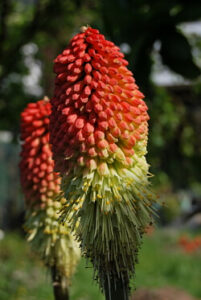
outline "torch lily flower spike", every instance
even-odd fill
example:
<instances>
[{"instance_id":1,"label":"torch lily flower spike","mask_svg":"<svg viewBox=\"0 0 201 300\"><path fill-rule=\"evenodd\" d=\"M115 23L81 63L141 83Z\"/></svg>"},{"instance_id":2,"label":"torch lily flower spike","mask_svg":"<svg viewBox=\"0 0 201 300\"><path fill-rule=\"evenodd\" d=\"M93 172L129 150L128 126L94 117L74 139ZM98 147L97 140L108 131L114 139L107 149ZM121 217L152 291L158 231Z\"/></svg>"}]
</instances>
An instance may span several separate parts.
<instances>
[{"instance_id":1,"label":"torch lily flower spike","mask_svg":"<svg viewBox=\"0 0 201 300\"><path fill-rule=\"evenodd\" d=\"M152 205L155 201L152 193L149 189L148 176L149 178L148 165L145 158L147 142L148 122L147 106L143 100L144 96L139 90L134 80L132 72L127 69L128 64L119 48L105 38L98 30L84 27L81 32L74 36L65 50L55 59L54 70L56 74L54 96L51 100L52 106L52 111L50 119L50 141L53 146L53 155L55 162L55 169L61 173L62 179L62 187L66 200L62 215L63 221L70 215L76 231L77 239L81 244L82 252L92 262L101 287L105 290L106 294L111 292L110 285L115 285L121 281L126 291L128 290L129 282L134 270L142 235L146 226L151 222L153 210ZM79 227L75 227L79 219Z\"/></svg>"},{"instance_id":2,"label":"torch lily flower spike","mask_svg":"<svg viewBox=\"0 0 201 300\"><path fill-rule=\"evenodd\" d=\"M53 171L54 167L54 163L52 158L52 154L49 142L49 117L51 110L51 106L47 98L34 103L29 103L21 115L21 134L22 146L20 167L22 188L25 195L25 201L27 209L25 228L28 233L28 241L31 241L33 247L41 256L47 266L54 268L59 276L65 278L68 284L74 271L80 256L79 248L77 243L70 232L70 228L68 222L63 225L58 222L58 212L61 208L63 199L61 198L60 184L61 179L58 174Z\"/></svg>"}]
</instances>

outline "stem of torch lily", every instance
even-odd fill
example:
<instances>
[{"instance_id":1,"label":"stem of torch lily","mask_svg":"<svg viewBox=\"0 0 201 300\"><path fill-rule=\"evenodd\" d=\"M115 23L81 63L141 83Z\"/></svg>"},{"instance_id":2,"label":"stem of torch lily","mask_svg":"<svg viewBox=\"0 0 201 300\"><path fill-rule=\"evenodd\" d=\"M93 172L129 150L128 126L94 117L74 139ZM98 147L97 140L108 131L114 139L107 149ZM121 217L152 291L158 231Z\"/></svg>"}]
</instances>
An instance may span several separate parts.
<instances>
[{"instance_id":1,"label":"stem of torch lily","mask_svg":"<svg viewBox=\"0 0 201 300\"><path fill-rule=\"evenodd\" d=\"M69 300L69 293L68 286L66 280L66 278L59 275L55 266L54 265L51 269L52 277L52 281L54 293L54 296L55 300Z\"/></svg>"},{"instance_id":2,"label":"stem of torch lily","mask_svg":"<svg viewBox=\"0 0 201 300\"><path fill-rule=\"evenodd\" d=\"M129 289L127 285L125 283L121 278L117 281L117 279L114 283L114 280L110 278L106 278L104 287L105 293L105 299L108 300L129 300L129 296L128 293Z\"/></svg>"}]
</instances>

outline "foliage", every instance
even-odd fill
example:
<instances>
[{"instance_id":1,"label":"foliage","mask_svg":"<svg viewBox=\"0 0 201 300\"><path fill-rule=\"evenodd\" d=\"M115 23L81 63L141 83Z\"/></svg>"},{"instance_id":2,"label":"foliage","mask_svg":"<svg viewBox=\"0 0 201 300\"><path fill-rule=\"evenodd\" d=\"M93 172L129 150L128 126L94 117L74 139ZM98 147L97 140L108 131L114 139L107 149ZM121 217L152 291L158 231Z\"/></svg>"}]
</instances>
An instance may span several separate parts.
<instances>
[{"instance_id":1,"label":"foliage","mask_svg":"<svg viewBox=\"0 0 201 300\"><path fill-rule=\"evenodd\" d=\"M55 0L26 1L18 0L2 0L0 5L1 23L1 30L0 37L1 41L0 52L0 109L0 129L8 129L14 131L18 129L19 115L29 98L36 99L29 91L25 91L23 83L23 78L30 70L30 62L26 63L26 58L23 51L23 46L30 42L36 44L38 49L38 57L42 62L43 72L42 85L45 93L50 92L53 78L52 61L60 47L70 39L73 32L79 30L80 26L86 23L90 23L94 14L93 9L96 5L89 1Z\"/></svg>"},{"instance_id":2,"label":"foliage","mask_svg":"<svg viewBox=\"0 0 201 300\"><path fill-rule=\"evenodd\" d=\"M1 28L0 37L1 41L0 54L1 59L0 72L0 82L1 86L0 103L1 128L15 129L18 121L18 115L31 95L23 90L23 77L28 71L24 58L22 46L30 42L35 43L38 47L38 56L43 62L43 68L42 85L45 93L52 91L52 60L58 52L67 42L73 33L77 31L80 26L89 23L104 29L106 35L119 45L126 42L131 46L131 51L127 57L130 63L131 69L135 71L135 76L139 85L145 90L149 87L149 76L152 64L151 53L155 40L161 41L161 53L163 61L173 70L188 78L196 78L201 72L192 60L191 47L185 36L178 30L177 25L182 22L197 20L201 13L201 6L199 1L194 0L190 2L182 0L173 0L165 3L158 0L140 0L122 1L118 0L102 1L79 0L75 1L51 0L29 1L15 0L2 0L0 6L1 20Z\"/></svg>"},{"instance_id":3,"label":"foliage","mask_svg":"<svg viewBox=\"0 0 201 300\"><path fill-rule=\"evenodd\" d=\"M177 233L173 230L168 233L164 231L158 232L150 238L145 240L139 259L139 263L138 267L136 271L137 275L136 280L136 286L151 287L173 286L185 289L187 291L196 297L201 297L201 291L199 282L200 272L199 268L197 266L201 260L200 253L196 255L189 255L184 253L177 244L180 234L179 230Z\"/></svg>"},{"instance_id":4,"label":"foliage","mask_svg":"<svg viewBox=\"0 0 201 300\"><path fill-rule=\"evenodd\" d=\"M200 158L201 152L201 143L199 121L199 110L197 110L198 105L198 98L187 90L182 92L181 96L175 93L169 93L163 88L157 88L155 91L154 103L150 104L150 129L151 133L150 138L150 143L148 146L148 159L153 167L152 172L158 175L156 179L157 183L167 183L172 181L175 188L185 188L188 186L192 188L195 183L199 183L201 180L201 175L199 171L201 167L201 162Z\"/></svg>"},{"instance_id":5,"label":"foliage","mask_svg":"<svg viewBox=\"0 0 201 300\"><path fill-rule=\"evenodd\" d=\"M127 43L131 46L131 50L127 58L130 63L131 69L135 71L135 77L140 86L145 90L149 90L149 78L152 63L151 54L155 41L160 41L161 45L160 53L163 61L171 69L187 78L193 79L200 75L200 70L195 64L192 58L191 47L185 36L178 30L177 26L179 23L196 20L200 18L201 10L201 4L195 0L190 2L183 0L162 1L154 0L132 0L128 1L114 0L103 0L102 5L103 20L105 31L116 44Z\"/></svg>"},{"instance_id":6,"label":"foliage","mask_svg":"<svg viewBox=\"0 0 201 300\"><path fill-rule=\"evenodd\" d=\"M181 233L175 234L168 234L163 231L156 233L152 236L145 239L139 258L140 263L137 267L136 276L134 283L134 287L151 287L176 286L184 289L196 297L201 297L200 278L200 271L201 257L199 253L190 255L184 253L178 244L178 239ZM14 299L19 300L42 300L47 299L52 300L52 292L51 288L50 275L46 273L45 269L37 259L30 251L24 239L17 234L7 234L4 240L1 241L0 248L0 258L1 268L0 275L1 279L0 284L0 300L10 300ZM92 281L92 271L91 267L85 268L85 262L81 261L77 274L75 275L72 287L72 299L77 300L85 299L86 300L91 300L93 299L102 300L103 298L97 287ZM160 262L164 256L163 263Z\"/></svg>"}]
</instances>

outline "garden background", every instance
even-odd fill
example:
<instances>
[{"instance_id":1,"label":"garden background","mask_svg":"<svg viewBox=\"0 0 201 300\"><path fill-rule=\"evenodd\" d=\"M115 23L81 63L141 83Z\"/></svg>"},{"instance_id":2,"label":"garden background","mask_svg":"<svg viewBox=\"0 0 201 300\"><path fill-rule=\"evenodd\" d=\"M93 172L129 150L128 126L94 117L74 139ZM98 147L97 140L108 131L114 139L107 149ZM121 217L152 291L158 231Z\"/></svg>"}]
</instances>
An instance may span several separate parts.
<instances>
[{"instance_id":1,"label":"garden background","mask_svg":"<svg viewBox=\"0 0 201 300\"><path fill-rule=\"evenodd\" d=\"M23 195L20 188L18 167L20 146L19 135L19 126L20 114L27 103L42 99L44 95L52 97L54 81L53 60L66 46L72 36L78 32L80 27L87 24L98 29L110 40L119 46L129 62L129 69L133 71L137 83L146 96L150 116L148 152L147 158L150 165L150 171L155 175L151 183L164 204L159 210L160 217L157 221L157 229L149 228L143 244L133 285L137 289L178 288L190 294L197 299L201 299L201 270L201 100L201 1L173 0L169 1L151 0L17 0L0 0L0 230L0 300L33 300L52 299L50 276L26 243L22 227L24 215ZM72 288L72 300L104 299L97 287L92 281L92 269L82 261L75 276Z\"/></svg>"}]
</instances>

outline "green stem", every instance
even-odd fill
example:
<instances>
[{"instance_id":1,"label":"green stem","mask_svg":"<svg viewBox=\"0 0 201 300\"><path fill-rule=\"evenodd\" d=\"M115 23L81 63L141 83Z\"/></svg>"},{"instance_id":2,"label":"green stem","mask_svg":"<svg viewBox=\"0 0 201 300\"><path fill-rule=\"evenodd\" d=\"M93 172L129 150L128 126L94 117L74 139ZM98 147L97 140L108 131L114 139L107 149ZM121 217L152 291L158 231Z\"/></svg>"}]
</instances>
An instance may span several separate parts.
<instances>
[{"instance_id":1,"label":"green stem","mask_svg":"<svg viewBox=\"0 0 201 300\"><path fill-rule=\"evenodd\" d=\"M127 284L120 279L119 279L114 282L114 280L110 278L107 278L105 281L105 287L104 285L105 295L105 299L108 300L129 300L129 289Z\"/></svg>"},{"instance_id":2,"label":"green stem","mask_svg":"<svg viewBox=\"0 0 201 300\"><path fill-rule=\"evenodd\" d=\"M52 278L52 282L53 286L54 296L55 300L69 300L69 292L67 283L65 278L58 274L56 267L55 266L51 268Z\"/></svg>"}]
</instances>

